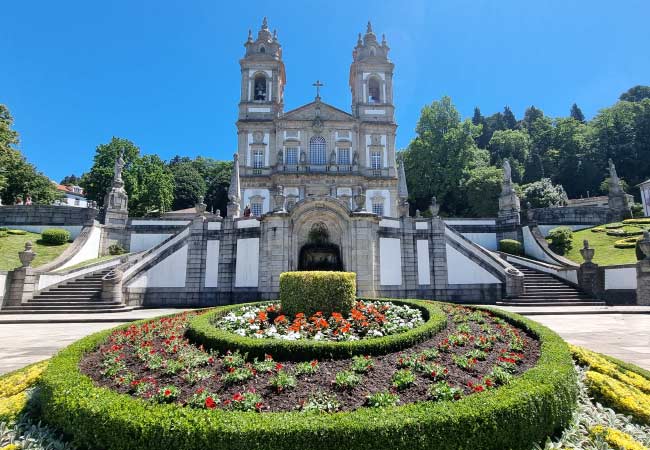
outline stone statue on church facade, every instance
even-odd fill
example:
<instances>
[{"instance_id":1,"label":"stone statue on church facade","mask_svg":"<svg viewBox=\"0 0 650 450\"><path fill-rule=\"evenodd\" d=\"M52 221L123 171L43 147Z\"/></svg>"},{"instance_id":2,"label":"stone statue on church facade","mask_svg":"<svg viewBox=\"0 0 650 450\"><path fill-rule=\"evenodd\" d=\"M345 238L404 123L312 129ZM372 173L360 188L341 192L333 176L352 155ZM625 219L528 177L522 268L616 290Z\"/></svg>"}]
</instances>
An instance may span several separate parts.
<instances>
[{"instance_id":1,"label":"stone statue on church facade","mask_svg":"<svg viewBox=\"0 0 650 450\"><path fill-rule=\"evenodd\" d=\"M116 182L122 182L122 172L125 165L125 162L123 158L124 151L122 150L121 150L115 162L114 169L114 176L113 181Z\"/></svg>"}]
</instances>

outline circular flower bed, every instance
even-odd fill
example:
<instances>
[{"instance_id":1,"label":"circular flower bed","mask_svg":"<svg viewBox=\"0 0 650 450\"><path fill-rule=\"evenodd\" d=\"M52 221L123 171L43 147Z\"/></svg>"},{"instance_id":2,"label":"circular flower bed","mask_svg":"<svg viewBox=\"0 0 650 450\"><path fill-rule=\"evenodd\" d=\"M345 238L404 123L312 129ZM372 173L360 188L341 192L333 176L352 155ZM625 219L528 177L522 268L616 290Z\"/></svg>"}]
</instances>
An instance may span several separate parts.
<instances>
[{"instance_id":1,"label":"circular flower bed","mask_svg":"<svg viewBox=\"0 0 650 450\"><path fill-rule=\"evenodd\" d=\"M334 311L329 317L320 312L308 317L302 312L291 318L282 313L280 304L249 305L233 310L215 321L215 326L242 336L291 340L308 339L338 341L350 341L373 337L380 337L406 331L424 323L422 311L405 304L401 305L383 301L366 301L358 300L347 317Z\"/></svg>"},{"instance_id":2,"label":"circular flower bed","mask_svg":"<svg viewBox=\"0 0 650 450\"><path fill-rule=\"evenodd\" d=\"M319 314L307 317L300 314L288 320L285 315L287 333L279 335L270 335L268 329L278 331L278 326L269 322L270 316L274 323L280 312L269 313L266 309L270 304L257 303L217 308L191 320L187 334L192 341L205 347L222 353L236 349L253 357L262 358L271 353L276 360L289 360L336 359L349 358L355 355L380 355L408 348L433 336L446 326L447 317L434 303L412 300L368 300L356 302L356 306L347 318L334 314L326 318ZM249 336L245 330L243 337L230 329L239 329L248 321L249 331L256 331ZM262 313L261 317L256 313L254 317L236 319L244 312L258 311ZM400 332L378 336L371 335L382 330L396 330ZM288 339L298 335L305 335L303 339ZM334 338L334 331L338 331L338 340ZM294 332L288 329L295 324ZM268 331L259 334L260 328ZM387 315L381 312L393 311Z\"/></svg>"},{"instance_id":3,"label":"circular flower bed","mask_svg":"<svg viewBox=\"0 0 650 450\"><path fill-rule=\"evenodd\" d=\"M576 397L575 373L567 345L550 330L516 315L445 305L446 329L406 350L375 356L358 356L349 359L275 362L272 354L263 359L248 359L235 347L231 353L219 354L195 346L182 335L192 315L187 314L131 325L85 338L64 350L52 360L42 380L43 419L72 437L76 446L111 449L237 449L246 448L291 449L314 448L385 449L451 448L527 448L568 423Z\"/></svg>"}]
</instances>

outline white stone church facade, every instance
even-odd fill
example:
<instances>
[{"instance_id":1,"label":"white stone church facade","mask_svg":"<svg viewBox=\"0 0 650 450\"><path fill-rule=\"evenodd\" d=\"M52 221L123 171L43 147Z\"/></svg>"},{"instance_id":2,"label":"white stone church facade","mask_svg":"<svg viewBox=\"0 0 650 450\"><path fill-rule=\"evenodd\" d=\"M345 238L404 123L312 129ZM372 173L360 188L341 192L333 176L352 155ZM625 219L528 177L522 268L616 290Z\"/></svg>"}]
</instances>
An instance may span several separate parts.
<instances>
[{"instance_id":1,"label":"white stone church facade","mask_svg":"<svg viewBox=\"0 0 650 450\"><path fill-rule=\"evenodd\" d=\"M250 205L253 214L258 217L271 211L273 190L282 185L289 209L298 201L311 197L324 195L340 199L354 209L353 196L360 191L365 192L365 209L381 216L398 217L398 203L395 134L397 126L394 119L393 92L393 65L388 58L389 49L385 40L379 43L369 24L366 34L358 39L350 69L350 85L352 96L351 113L336 108L322 101L318 92L321 84L317 82L317 94L314 101L289 111L284 111L285 68L282 58L282 49L275 33L271 33L265 20L255 40L249 33L244 58L240 60L241 72L241 92L237 129L243 206Z\"/></svg>"}]
</instances>

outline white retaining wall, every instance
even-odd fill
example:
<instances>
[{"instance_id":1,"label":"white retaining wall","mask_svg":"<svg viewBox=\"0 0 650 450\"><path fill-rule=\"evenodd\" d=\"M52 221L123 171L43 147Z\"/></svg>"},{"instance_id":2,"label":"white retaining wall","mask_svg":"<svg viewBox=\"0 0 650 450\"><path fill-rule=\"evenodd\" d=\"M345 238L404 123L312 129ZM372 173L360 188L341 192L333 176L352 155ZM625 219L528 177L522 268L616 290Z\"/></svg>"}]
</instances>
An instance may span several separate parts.
<instances>
[{"instance_id":1,"label":"white retaining wall","mask_svg":"<svg viewBox=\"0 0 650 450\"><path fill-rule=\"evenodd\" d=\"M163 287L185 287L187 262L188 245L185 244L144 273L136 277L128 286L134 288Z\"/></svg>"},{"instance_id":2,"label":"white retaining wall","mask_svg":"<svg viewBox=\"0 0 650 450\"><path fill-rule=\"evenodd\" d=\"M379 242L380 262L380 285L389 286L400 286L402 283L402 264L400 239L396 238L380 238Z\"/></svg>"},{"instance_id":3,"label":"white retaining wall","mask_svg":"<svg viewBox=\"0 0 650 450\"><path fill-rule=\"evenodd\" d=\"M56 270L61 270L89 260L94 259L100 256L100 249L102 229L95 224L90 231L88 238L84 244L71 259L64 264Z\"/></svg>"},{"instance_id":4,"label":"white retaining wall","mask_svg":"<svg viewBox=\"0 0 650 450\"><path fill-rule=\"evenodd\" d=\"M461 253L447 242L446 247L448 282L450 285L455 284L499 284L502 282L489 272Z\"/></svg>"},{"instance_id":5,"label":"white retaining wall","mask_svg":"<svg viewBox=\"0 0 650 450\"><path fill-rule=\"evenodd\" d=\"M636 290L637 286L637 276L636 267L626 267L622 268L604 268L605 276L605 290Z\"/></svg>"}]
</instances>

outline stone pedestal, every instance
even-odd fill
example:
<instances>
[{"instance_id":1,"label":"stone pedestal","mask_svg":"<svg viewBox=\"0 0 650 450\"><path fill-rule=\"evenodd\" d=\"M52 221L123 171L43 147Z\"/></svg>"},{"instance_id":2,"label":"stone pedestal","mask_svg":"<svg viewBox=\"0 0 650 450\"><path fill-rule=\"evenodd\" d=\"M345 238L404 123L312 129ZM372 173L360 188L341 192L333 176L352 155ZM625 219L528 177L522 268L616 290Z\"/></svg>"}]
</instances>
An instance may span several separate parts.
<instances>
[{"instance_id":1,"label":"stone pedestal","mask_svg":"<svg viewBox=\"0 0 650 450\"><path fill-rule=\"evenodd\" d=\"M33 298L38 278L35 272L35 270L30 267L22 267L9 272L9 282L7 291L5 305L10 306L17 306L30 300Z\"/></svg>"},{"instance_id":2,"label":"stone pedestal","mask_svg":"<svg viewBox=\"0 0 650 450\"><path fill-rule=\"evenodd\" d=\"M578 283L581 289L592 296L598 298L601 293L599 278L599 265L591 262L586 262L581 264L577 274L578 276Z\"/></svg>"},{"instance_id":3,"label":"stone pedestal","mask_svg":"<svg viewBox=\"0 0 650 450\"><path fill-rule=\"evenodd\" d=\"M650 306L650 259L646 259L638 262L637 265L637 304L639 305Z\"/></svg>"},{"instance_id":4,"label":"stone pedestal","mask_svg":"<svg viewBox=\"0 0 650 450\"><path fill-rule=\"evenodd\" d=\"M115 269L108 273L102 280L102 290L101 295L102 301L106 301L123 303L122 285L123 273L120 269Z\"/></svg>"}]
</instances>

